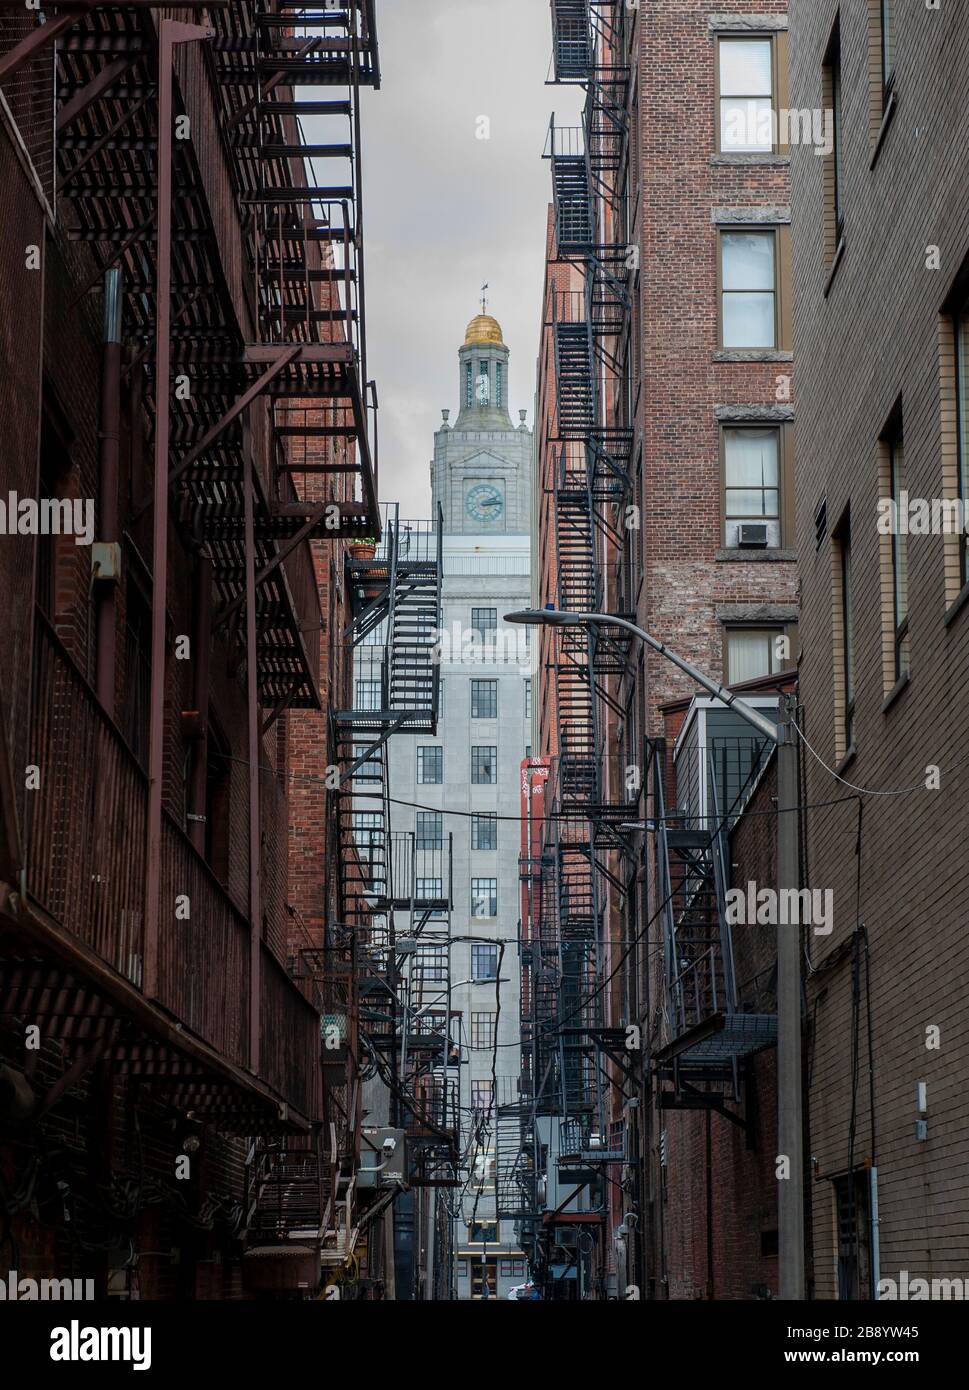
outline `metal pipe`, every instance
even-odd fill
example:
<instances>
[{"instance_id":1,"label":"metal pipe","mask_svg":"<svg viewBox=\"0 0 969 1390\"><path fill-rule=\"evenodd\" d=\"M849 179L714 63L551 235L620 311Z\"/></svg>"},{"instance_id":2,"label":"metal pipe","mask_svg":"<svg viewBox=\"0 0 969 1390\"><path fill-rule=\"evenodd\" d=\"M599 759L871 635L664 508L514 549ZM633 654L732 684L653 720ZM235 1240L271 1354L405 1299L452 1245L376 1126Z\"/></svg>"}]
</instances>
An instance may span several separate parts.
<instances>
[{"instance_id":1,"label":"metal pipe","mask_svg":"<svg viewBox=\"0 0 969 1390\"><path fill-rule=\"evenodd\" d=\"M188 835L196 850L204 855L206 847L207 766L208 762L208 705L212 623L212 599L213 563L209 556L201 554L198 562L195 625L193 635L193 708L197 722L187 800Z\"/></svg>"},{"instance_id":2,"label":"metal pipe","mask_svg":"<svg viewBox=\"0 0 969 1390\"><path fill-rule=\"evenodd\" d=\"M777 1154L788 1159L787 1177L778 1180L779 1296L782 1300L803 1301L806 1295L805 1280L803 1164L801 977L801 932L799 923L784 926L779 922L777 930ZM781 701L777 763L777 873L779 893L799 890L798 829L798 780L797 749L792 730L792 696L785 696Z\"/></svg>"},{"instance_id":3,"label":"metal pipe","mask_svg":"<svg viewBox=\"0 0 969 1390\"><path fill-rule=\"evenodd\" d=\"M157 996L158 978L165 703L170 411L171 340L172 157L173 153L173 56L175 44L215 36L213 30L164 18L160 25L158 51L158 135L155 375L155 423L153 500L151 671L148 765L149 785L146 842L143 965L144 992L149 998Z\"/></svg>"},{"instance_id":4,"label":"metal pipe","mask_svg":"<svg viewBox=\"0 0 969 1390\"><path fill-rule=\"evenodd\" d=\"M261 741L258 697L256 587L255 572L254 495L255 486L254 463L247 451L244 466L246 638L248 726L250 967L249 990L249 1067L255 1073L259 1069L260 1055L262 897L261 864L260 745Z\"/></svg>"},{"instance_id":5,"label":"metal pipe","mask_svg":"<svg viewBox=\"0 0 969 1390\"><path fill-rule=\"evenodd\" d=\"M115 546L118 540L119 525L120 390L121 380L122 273L119 267L107 270L104 279L104 318L100 415L99 500L99 541L106 546ZM106 713L113 718L115 709L117 586L120 576L115 565L114 573L96 583L96 690L98 699Z\"/></svg>"}]
</instances>

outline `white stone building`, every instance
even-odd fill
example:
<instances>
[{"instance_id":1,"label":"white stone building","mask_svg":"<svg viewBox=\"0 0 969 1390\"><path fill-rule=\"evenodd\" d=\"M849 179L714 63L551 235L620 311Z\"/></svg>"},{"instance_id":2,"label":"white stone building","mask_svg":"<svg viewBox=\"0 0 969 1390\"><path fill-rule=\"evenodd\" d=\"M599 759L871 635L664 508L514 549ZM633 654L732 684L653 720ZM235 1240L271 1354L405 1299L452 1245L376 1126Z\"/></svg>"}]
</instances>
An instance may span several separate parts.
<instances>
[{"instance_id":1,"label":"white stone building","mask_svg":"<svg viewBox=\"0 0 969 1390\"><path fill-rule=\"evenodd\" d=\"M455 1288L458 1298L481 1297L486 1273L490 1297L502 1297L527 1274L511 1221L496 1222L493 1178L495 1106L516 1096L519 1073L519 927L520 767L531 739L529 642L526 628L503 627L502 614L530 603L530 521L533 436L523 419L516 429L508 413L508 353L497 322L484 312L471 322L459 354L460 411L452 427L448 410L436 435L431 474L434 515L440 504L444 519L442 698L437 738L393 738L389 761L394 830L416 830L418 850L453 835L452 1010L460 1012L462 1150L467 1152L471 1179L465 1190L453 1189ZM411 809L400 802L417 802L428 810Z\"/></svg>"}]
</instances>

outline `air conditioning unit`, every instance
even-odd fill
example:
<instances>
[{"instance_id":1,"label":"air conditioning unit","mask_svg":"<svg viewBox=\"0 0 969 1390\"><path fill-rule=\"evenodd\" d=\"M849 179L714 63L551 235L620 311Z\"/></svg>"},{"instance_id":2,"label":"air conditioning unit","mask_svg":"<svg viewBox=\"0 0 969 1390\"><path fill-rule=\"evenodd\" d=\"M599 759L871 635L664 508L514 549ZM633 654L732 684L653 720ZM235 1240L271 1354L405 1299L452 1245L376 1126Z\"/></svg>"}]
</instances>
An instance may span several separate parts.
<instances>
[{"instance_id":1,"label":"air conditioning unit","mask_svg":"<svg viewBox=\"0 0 969 1390\"><path fill-rule=\"evenodd\" d=\"M746 523L740 525L738 529L738 547L743 548L767 548L769 541L768 525L762 523Z\"/></svg>"}]
</instances>

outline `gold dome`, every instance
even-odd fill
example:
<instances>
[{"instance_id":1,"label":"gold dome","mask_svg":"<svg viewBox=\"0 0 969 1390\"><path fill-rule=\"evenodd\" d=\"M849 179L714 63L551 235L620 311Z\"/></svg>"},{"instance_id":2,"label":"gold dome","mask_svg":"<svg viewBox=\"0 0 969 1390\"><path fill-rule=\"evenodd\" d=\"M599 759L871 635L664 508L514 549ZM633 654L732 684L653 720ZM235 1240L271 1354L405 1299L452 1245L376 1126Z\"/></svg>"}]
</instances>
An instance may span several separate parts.
<instances>
[{"instance_id":1,"label":"gold dome","mask_svg":"<svg viewBox=\"0 0 969 1390\"><path fill-rule=\"evenodd\" d=\"M482 312L470 322L467 329L465 341L465 346L485 344L496 344L504 346L501 327L495 318Z\"/></svg>"}]
</instances>

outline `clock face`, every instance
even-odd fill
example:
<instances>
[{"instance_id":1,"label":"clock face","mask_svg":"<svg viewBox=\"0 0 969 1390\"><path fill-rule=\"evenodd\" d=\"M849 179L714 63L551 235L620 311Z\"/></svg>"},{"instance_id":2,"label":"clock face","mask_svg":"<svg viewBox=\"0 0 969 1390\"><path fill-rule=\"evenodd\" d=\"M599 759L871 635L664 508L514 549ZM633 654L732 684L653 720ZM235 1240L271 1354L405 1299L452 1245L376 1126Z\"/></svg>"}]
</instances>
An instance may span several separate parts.
<instances>
[{"instance_id":1,"label":"clock face","mask_svg":"<svg viewBox=\"0 0 969 1390\"><path fill-rule=\"evenodd\" d=\"M466 511L471 518L480 523L495 523L501 518L503 511L503 498L500 489L493 484L481 483L470 489L465 500Z\"/></svg>"},{"instance_id":2,"label":"clock face","mask_svg":"<svg viewBox=\"0 0 969 1390\"><path fill-rule=\"evenodd\" d=\"M490 398L490 382L487 374L482 374L477 378L476 387L476 392L478 404L482 406L488 405Z\"/></svg>"}]
</instances>

